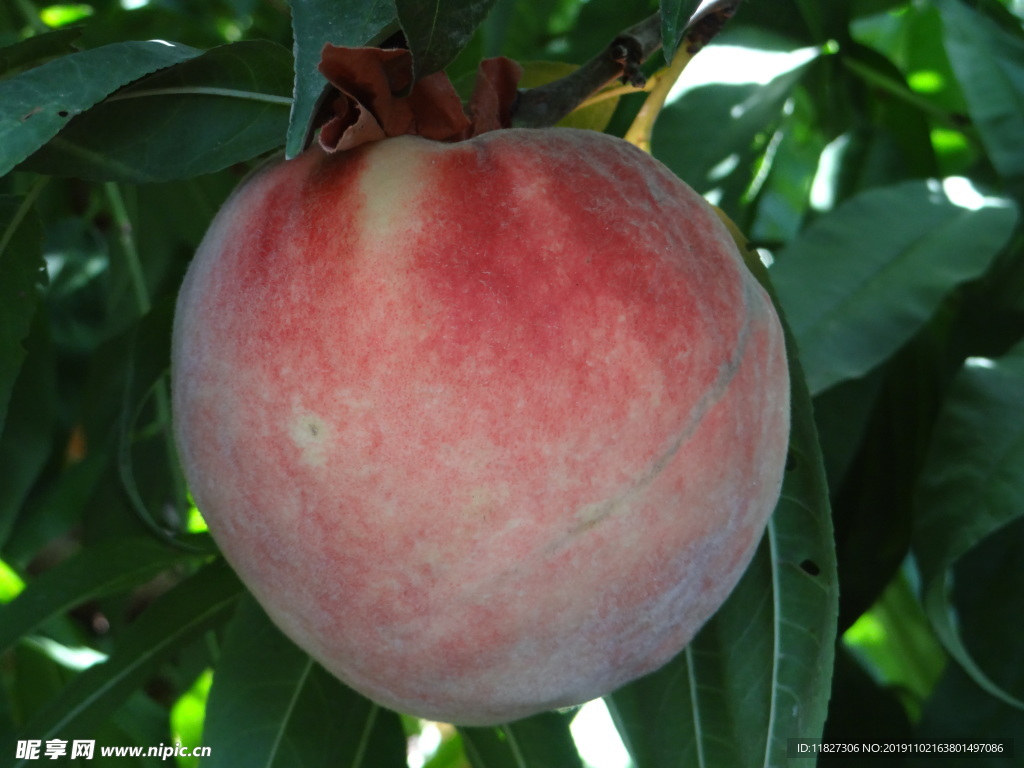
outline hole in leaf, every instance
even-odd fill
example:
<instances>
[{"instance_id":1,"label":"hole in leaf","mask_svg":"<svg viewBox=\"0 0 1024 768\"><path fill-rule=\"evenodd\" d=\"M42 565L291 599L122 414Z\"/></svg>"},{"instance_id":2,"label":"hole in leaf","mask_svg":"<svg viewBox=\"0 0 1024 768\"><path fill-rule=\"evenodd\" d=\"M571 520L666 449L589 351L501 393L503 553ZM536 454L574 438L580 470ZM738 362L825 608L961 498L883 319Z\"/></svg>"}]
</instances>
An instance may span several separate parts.
<instances>
[{"instance_id":1,"label":"hole in leaf","mask_svg":"<svg viewBox=\"0 0 1024 768\"><path fill-rule=\"evenodd\" d=\"M61 110L57 113L59 117L64 118L68 117L69 113L67 110Z\"/></svg>"},{"instance_id":2,"label":"hole in leaf","mask_svg":"<svg viewBox=\"0 0 1024 768\"><path fill-rule=\"evenodd\" d=\"M801 569L811 576L815 576L819 575L821 571L819 566L813 561L809 559L806 559L800 563Z\"/></svg>"}]
</instances>

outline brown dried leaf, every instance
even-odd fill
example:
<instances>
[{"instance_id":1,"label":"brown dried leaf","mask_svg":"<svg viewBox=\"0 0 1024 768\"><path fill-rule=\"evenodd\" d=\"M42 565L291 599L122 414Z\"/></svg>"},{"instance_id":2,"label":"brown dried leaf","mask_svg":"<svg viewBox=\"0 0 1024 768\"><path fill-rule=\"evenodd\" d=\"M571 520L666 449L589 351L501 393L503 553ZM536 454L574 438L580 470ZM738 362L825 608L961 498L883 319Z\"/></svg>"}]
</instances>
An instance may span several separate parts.
<instances>
[{"instance_id":1,"label":"brown dried leaf","mask_svg":"<svg viewBox=\"0 0 1024 768\"><path fill-rule=\"evenodd\" d=\"M474 135L510 126L512 109L517 95L517 87L524 71L516 61L503 57L481 60L469 106L469 111L472 118Z\"/></svg>"},{"instance_id":2,"label":"brown dried leaf","mask_svg":"<svg viewBox=\"0 0 1024 768\"><path fill-rule=\"evenodd\" d=\"M517 94L516 86L522 71L518 64L506 58L490 59L481 63L469 108L471 117L467 116L458 95L446 74L438 72L412 83L412 56L407 50L393 49L337 47L329 44L324 46L319 70L339 93L331 108L331 116L321 128L319 142L327 152L350 149L365 143L400 135L412 134L439 141L457 141L510 125L512 106Z\"/></svg>"}]
</instances>

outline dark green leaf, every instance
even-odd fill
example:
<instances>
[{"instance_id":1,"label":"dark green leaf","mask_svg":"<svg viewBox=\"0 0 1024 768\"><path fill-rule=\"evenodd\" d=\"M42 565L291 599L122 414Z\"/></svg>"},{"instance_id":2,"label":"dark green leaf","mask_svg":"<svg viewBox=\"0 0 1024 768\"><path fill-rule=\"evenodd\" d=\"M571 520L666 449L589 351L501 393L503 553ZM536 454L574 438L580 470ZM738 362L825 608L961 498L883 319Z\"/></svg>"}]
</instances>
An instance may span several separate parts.
<instances>
[{"instance_id":1,"label":"dark green leaf","mask_svg":"<svg viewBox=\"0 0 1024 768\"><path fill-rule=\"evenodd\" d=\"M1024 135L1024 40L1002 29L989 19L958 0L941 0L938 4L943 20L945 44L951 63L966 97L969 113L980 133L993 164L1004 178L1019 181L1024 180L1024 151L1021 140Z\"/></svg>"},{"instance_id":2,"label":"dark green leaf","mask_svg":"<svg viewBox=\"0 0 1024 768\"><path fill-rule=\"evenodd\" d=\"M190 177L215 171L273 150L284 143L291 100L292 60L287 49L263 40L225 45L132 84L69 123L65 129L21 167L41 173L103 181L151 182Z\"/></svg>"},{"instance_id":3,"label":"dark green leaf","mask_svg":"<svg viewBox=\"0 0 1024 768\"><path fill-rule=\"evenodd\" d=\"M86 737L109 717L145 680L158 664L211 628L224 621L237 601L242 588L232 571L222 560L206 567L151 604L144 614L121 635L113 652L106 662L90 667L73 680L56 699L24 726L21 738L40 739ZM0 744L0 765L18 768L31 764L24 760L12 761L15 750L11 739L1 739Z\"/></svg>"},{"instance_id":4,"label":"dark green leaf","mask_svg":"<svg viewBox=\"0 0 1024 768\"><path fill-rule=\"evenodd\" d=\"M317 69L324 44L328 43L340 46L362 46L376 39L389 29L396 17L394 0L353 0L343 3L332 0L298 0L291 3L294 38L295 66L294 101L288 128L286 151L288 157L294 157L302 150L317 101L326 84L326 80Z\"/></svg>"},{"instance_id":5,"label":"dark green leaf","mask_svg":"<svg viewBox=\"0 0 1024 768\"><path fill-rule=\"evenodd\" d=\"M415 77L419 78L442 69L451 62L468 42L477 28L484 20L496 0L396 0L398 17L413 56Z\"/></svg>"},{"instance_id":6,"label":"dark green leaf","mask_svg":"<svg viewBox=\"0 0 1024 768\"><path fill-rule=\"evenodd\" d=\"M926 443L948 379L941 364L948 340L942 336L942 321L947 312L941 312L891 359L864 377L834 386L815 399L815 418L820 427L831 430L833 446L845 437L858 441L844 479L832 488L832 504L841 591L839 628L842 632L876 603L899 570L910 549L915 477L924 459ZM861 417L862 433L842 429L836 421L845 408L846 419Z\"/></svg>"},{"instance_id":7,"label":"dark green leaf","mask_svg":"<svg viewBox=\"0 0 1024 768\"><path fill-rule=\"evenodd\" d=\"M852 462L856 456L869 425L869 416L878 399L883 382L882 375L873 374L863 378L844 382L826 391L814 398L814 414L820 437L823 458L830 487L835 491L840 487Z\"/></svg>"},{"instance_id":8,"label":"dark green leaf","mask_svg":"<svg viewBox=\"0 0 1024 768\"><path fill-rule=\"evenodd\" d=\"M735 85L713 84L699 86L687 91L662 112L655 126L652 141L653 154L692 187L704 195L716 189L724 195L720 206L731 211L735 202L748 188L754 177L756 158L764 154L768 136L782 117L785 104L806 72L807 56L790 52L794 68L778 76L765 85L751 84ZM759 134L764 140L758 143Z\"/></svg>"},{"instance_id":9,"label":"dark green leaf","mask_svg":"<svg viewBox=\"0 0 1024 768\"><path fill-rule=\"evenodd\" d=\"M42 256L42 232L38 218L32 208L34 196L25 198L0 196L0 435L3 431L8 404L13 386L25 354L22 344L29 331L39 298L39 286L46 283L45 265Z\"/></svg>"},{"instance_id":10,"label":"dark green leaf","mask_svg":"<svg viewBox=\"0 0 1024 768\"><path fill-rule=\"evenodd\" d=\"M945 647L980 687L1006 702L1024 709L1024 703L1002 690L983 671L964 644L950 601L948 574L957 561L987 537L1024 515L1024 408L1024 342L999 359L970 358L955 379L937 421L927 461L920 478L913 543L923 581L925 609Z\"/></svg>"},{"instance_id":11,"label":"dark green leaf","mask_svg":"<svg viewBox=\"0 0 1024 768\"><path fill-rule=\"evenodd\" d=\"M822 41L841 36L846 32L851 0L830 0L827 5L815 0L794 0L804 18L807 26L812 32L816 41Z\"/></svg>"},{"instance_id":12,"label":"dark green leaf","mask_svg":"<svg viewBox=\"0 0 1024 768\"><path fill-rule=\"evenodd\" d=\"M671 60L681 40L690 19L700 4L702 0L661 0L660 7L662 26L662 43L664 56L667 62Z\"/></svg>"},{"instance_id":13,"label":"dark green leaf","mask_svg":"<svg viewBox=\"0 0 1024 768\"><path fill-rule=\"evenodd\" d=\"M890 688L881 686L840 646L837 653L834 681L835 692L829 704L828 720L822 739L833 743L910 742L913 736L909 719L895 692ZM845 768L877 768L878 755L858 753L844 756L841 765Z\"/></svg>"},{"instance_id":14,"label":"dark green leaf","mask_svg":"<svg viewBox=\"0 0 1024 768\"><path fill-rule=\"evenodd\" d=\"M473 768L580 768L581 762L569 729L571 717L557 712L548 712L508 724L491 728L459 728L466 754Z\"/></svg>"},{"instance_id":15,"label":"dark green leaf","mask_svg":"<svg viewBox=\"0 0 1024 768\"><path fill-rule=\"evenodd\" d=\"M1024 645L1012 628L1024 611L1024 569L1019 555L1024 548L1024 516L1018 518L988 537L961 558L955 567L953 596L964 641L979 664L1006 690L1024 699ZM998 755L971 757L970 766L981 768L1014 768L1020 764L1022 738L1024 734L1024 711L988 694L959 664L948 664L944 675L924 709L918 732L922 740L990 742L1015 738L1016 756ZM932 763L912 762L908 768L931 768Z\"/></svg>"},{"instance_id":16,"label":"dark green leaf","mask_svg":"<svg viewBox=\"0 0 1024 768\"><path fill-rule=\"evenodd\" d=\"M39 34L0 49L0 75L9 75L13 70L38 63L42 60L55 56L72 52L71 44L81 35L82 30L78 28L66 28Z\"/></svg>"},{"instance_id":17,"label":"dark green leaf","mask_svg":"<svg viewBox=\"0 0 1024 768\"><path fill-rule=\"evenodd\" d=\"M665 668L622 689L608 698L609 706L637 768L696 765L786 766L787 739L797 734L803 738L818 738L823 728L829 695L835 641L838 585L827 488L809 395L787 326L792 416L789 456L781 497L754 559L732 595L687 648ZM669 723L673 726L651 728L651 723ZM752 268L764 282L763 269Z\"/></svg>"},{"instance_id":18,"label":"dark green leaf","mask_svg":"<svg viewBox=\"0 0 1024 768\"><path fill-rule=\"evenodd\" d=\"M938 641L908 575L910 568L902 568L887 586L881 596L866 613L862 614L843 636L843 645L878 682L899 691L907 711L915 721L920 715L922 704L930 697L946 667L949 657ZM837 658L837 670L841 663Z\"/></svg>"},{"instance_id":19,"label":"dark green leaf","mask_svg":"<svg viewBox=\"0 0 1024 768\"><path fill-rule=\"evenodd\" d=\"M8 658L13 662L9 687L10 703L19 722L23 722L31 718L44 708L49 700L58 695L61 689L67 684L73 673L56 662L43 646L36 643L26 642L15 647ZM9 755L0 755L1 759Z\"/></svg>"},{"instance_id":20,"label":"dark green leaf","mask_svg":"<svg viewBox=\"0 0 1024 768\"><path fill-rule=\"evenodd\" d=\"M41 310L35 318L25 345L29 352L19 372L11 392L10 403L3 431L0 435L0 544L5 546L16 521L23 512L23 504L37 481L53 451L57 400L57 377L48 317Z\"/></svg>"},{"instance_id":21,"label":"dark green leaf","mask_svg":"<svg viewBox=\"0 0 1024 768\"><path fill-rule=\"evenodd\" d=\"M166 297L141 320L134 332L131 360L126 374L127 384L122 409L119 440L118 467L123 487L138 517L154 535L197 552L215 553L215 548L208 536L190 537L183 533L188 502L172 433L169 388L170 348L174 306L171 297ZM149 467L157 463L160 471L148 480L137 478L134 451L140 443L151 449ZM177 514L177 519L167 520L160 513L169 503ZM153 421L143 429L142 414L149 411L151 405Z\"/></svg>"},{"instance_id":22,"label":"dark green leaf","mask_svg":"<svg viewBox=\"0 0 1024 768\"><path fill-rule=\"evenodd\" d=\"M406 765L403 731L398 716L365 699L335 679L279 631L254 599L245 597L230 624L209 697L204 743L211 748L211 757L203 762L203 766L279 766L283 768L332 768L339 765L368 768L400 768Z\"/></svg>"},{"instance_id":23,"label":"dark green leaf","mask_svg":"<svg viewBox=\"0 0 1024 768\"><path fill-rule=\"evenodd\" d=\"M87 548L32 580L21 595L5 605L0 605L0 650L7 648L36 629L47 620L88 600L124 592L153 578L158 573L181 561L184 556L182 552L161 545L151 539L112 540Z\"/></svg>"},{"instance_id":24,"label":"dark green leaf","mask_svg":"<svg viewBox=\"0 0 1024 768\"><path fill-rule=\"evenodd\" d=\"M182 561L184 553L159 544L152 539L136 538L125 540L112 540L86 548L74 556L30 581L24 591L11 603L0 606L0 650L5 649L33 631L48 619L61 614L85 601L126 591L145 582L160 572Z\"/></svg>"},{"instance_id":25,"label":"dark green leaf","mask_svg":"<svg viewBox=\"0 0 1024 768\"><path fill-rule=\"evenodd\" d=\"M577 0L515 0L515 14L509 34L514 35L518 26L521 35L524 24L532 24L537 36L532 41L532 46L545 48L543 55L533 52L519 52L519 58L526 60L539 58L563 60L580 66L605 48L622 32L647 18L657 6L656 0L590 0L582 4ZM497 15L501 18L502 4L496 6ZM491 13L485 25L490 27ZM527 21L521 21L519 17L526 17Z\"/></svg>"},{"instance_id":26,"label":"dark green leaf","mask_svg":"<svg viewBox=\"0 0 1024 768\"><path fill-rule=\"evenodd\" d=\"M982 197L962 179L945 183L914 181L861 193L828 215L821 217L780 253L771 275L792 327L812 393L817 394L838 382L861 376L892 355L932 316L944 296L957 285L982 274L1005 244L1018 220L1016 209L1007 201Z\"/></svg>"},{"instance_id":27,"label":"dark green leaf","mask_svg":"<svg viewBox=\"0 0 1024 768\"><path fill-rule=\"evenodd\" d=\"M145 75L198 55L199 51L185 46L155 41L117 43L63 57L30 70L8 80L0 81L0 176L5 174L65 127L72 118L88 109L120 87Z\"/></svg>"}]
</instances>

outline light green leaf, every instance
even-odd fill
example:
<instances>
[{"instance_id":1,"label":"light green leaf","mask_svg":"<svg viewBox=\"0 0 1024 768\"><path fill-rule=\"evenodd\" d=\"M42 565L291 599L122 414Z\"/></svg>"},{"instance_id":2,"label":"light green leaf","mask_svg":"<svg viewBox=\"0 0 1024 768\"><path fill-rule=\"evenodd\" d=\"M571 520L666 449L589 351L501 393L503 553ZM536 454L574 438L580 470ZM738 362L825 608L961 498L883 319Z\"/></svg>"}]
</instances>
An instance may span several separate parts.
<instances>
[{"instance_id":1,"label":"light green leaf","mask_svg":"<svg viewBox=\"0 0 1024 768\"><path fill-rule=\"evenodd\" d=\"M140 42L134 41L113 44L63 57L27 71L15 77L0 82L0 176L5 174L58 133L72 118L88 109L120 87L150 73L196 56L201 52L186 46L157 41Z\"/></svg>"},{"instance_id":2,"label":"light green leaf","mask_svg":"<svg viewBox=\"0 0 1024 768\"><path fill-rule=\"evenodd\" d=\"M922 576L924 604L929 617L944 646L978 685L1006 703L1024 710L1024 703L999 688L975 661L962 641L950 595L952 569L957 561L987 537L1024 515L1024 343L1020 343L999 359L969 358L954 380L936 423L926 463L923 469L915 502L916 512L912 543Z\"/></svg>"},{"instance_id":3,"label":"light green leaf","mask_svg":"<svg viewBox=\"0 0 1024 768\"><path fill-rule=\"evenodd\" d=\"M339 682L281 633L251 596L244 598L229 627L208 701L204 743L211 748L211 757L203 761L204 768L251 766L302 768L345 766L368 768L404 768L406 761L403 731L398 716L375 705Z\"/></svg>"},{"instance_id":4,"label":"light green leaf","mask_svg":"<svg viewBox=\"0 0 1024 768\"><path fill-rule=\"evenodd\" d=\"M936 181L912 181L864 192L814 222L779 254L770 274L794 333L811 392L816 394L841 381L862 376L888 358L931 317L945 296L958 285L983 274L1010 236L1018 220L1017 210L1007 200L983 197L965 179L950 179L943 183Z\"/></svg>"}]
</instances>

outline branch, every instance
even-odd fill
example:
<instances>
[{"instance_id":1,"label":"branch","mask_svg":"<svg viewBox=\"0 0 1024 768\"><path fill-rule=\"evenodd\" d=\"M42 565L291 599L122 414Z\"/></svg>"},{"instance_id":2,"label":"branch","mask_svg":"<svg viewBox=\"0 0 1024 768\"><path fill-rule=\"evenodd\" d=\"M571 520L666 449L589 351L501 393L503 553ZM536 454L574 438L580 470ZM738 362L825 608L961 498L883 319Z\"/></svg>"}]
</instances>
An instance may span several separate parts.
<instances>
[{"instance_id":1,"label":"branch","mask_svg":"<svg viewBox=\"0 0 1024 768\"><path fill-rule=\"evenodd\" d=\"M690 54L696 54L715 37L735 14L744 0L716 0L693 17L686 28L682 44Z\"/></svg>"},{"instance_id":2,"label":"branch","mask_svg":"<svg viewBox=\"0 0 1024 768\"><path fill-rule=\"evenodd\" d=\"M616 78L638 89L644 87L646 81L640 65L662 47L661 14L656 13L616 37L606 49L568 76L542 86L520 92L512 113L513 127L545 127L554 125L564 118L594 93ZM719 33L741 4L743 0L716 0L693 18L688 25L681 45L692 57Z\"/></svg>"},{"instance_id":3,"label":"branch","mask_svg":"<svg viewBox=\"0 0 1024 768\"><path fill-rule=\"evenodd\" d=\"M624 136L625 140L650 153L654 125L675 83L694 56L717 35L735 12L742 0L719 0L707 6L689 22L685 30L683 37L668 67L652 77L654 85Z\"/></svg>"},{"instance_id":4,"label":"branch","mask_svg":"<svg viewBox=\"0 0 1024 768\"><path fill-rule=\"evenodd\" d=\"M636 87L642 87L645 79L639 66L661 47L661 16L656 13L614 38L606 49L568 76L542 86L520 92L513 110L513 126L534 128L554 125L570 113L589 96L609 82L620 77Z\"/></svg>"}]
</instances>

